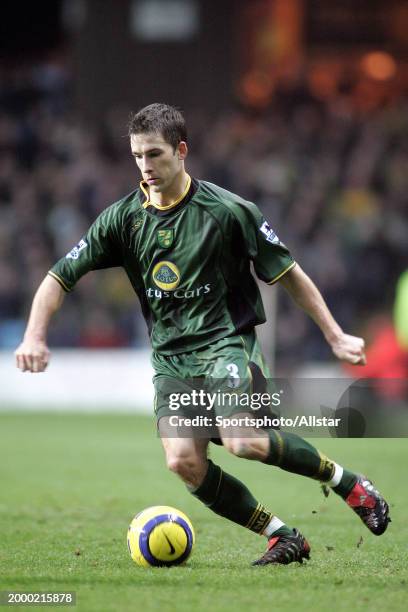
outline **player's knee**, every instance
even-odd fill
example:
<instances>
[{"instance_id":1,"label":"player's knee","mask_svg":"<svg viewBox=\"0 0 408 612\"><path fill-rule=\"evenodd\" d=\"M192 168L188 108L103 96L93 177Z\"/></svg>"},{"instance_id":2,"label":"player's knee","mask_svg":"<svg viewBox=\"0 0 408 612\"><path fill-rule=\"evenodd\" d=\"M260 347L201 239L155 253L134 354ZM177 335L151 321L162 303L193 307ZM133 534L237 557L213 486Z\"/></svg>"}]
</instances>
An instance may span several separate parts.
<instances>
[{"instance_id":1,"label":"player's knee","mask_svg":"<svg viewBox=\"0 0 408 612\"><path fill-rule=\"evenodd\" d=\"M252 445L249 440L242 438L224 438L223 443L224 447L232 454L238 457L247 459L252 458L253 452Z\"/></svg>"},{"instance_id":2,"label":"player's knee","mask_svg":"<svg viewBox=\"0 0 408 612\"><path fill-rule=\"evenodd\" d=\"M184 457L179 455L173 455L166 458L167 468L174 473L178 475L184 471L186 465L186 461Z\"/></svg>"},{"instance_id":3,"label":"player's knee","mask_svg":"<svg viewBox=\"0 0 408 612\"><path fill-rule=\"evenodd\" d=\"M197 457L192 454L173 454L167 457L167 466L169 470L176 474L181 478L186 481L190 481L192 477L201 472L200 467L200 463Z\"/></svg>"}]
</instances>

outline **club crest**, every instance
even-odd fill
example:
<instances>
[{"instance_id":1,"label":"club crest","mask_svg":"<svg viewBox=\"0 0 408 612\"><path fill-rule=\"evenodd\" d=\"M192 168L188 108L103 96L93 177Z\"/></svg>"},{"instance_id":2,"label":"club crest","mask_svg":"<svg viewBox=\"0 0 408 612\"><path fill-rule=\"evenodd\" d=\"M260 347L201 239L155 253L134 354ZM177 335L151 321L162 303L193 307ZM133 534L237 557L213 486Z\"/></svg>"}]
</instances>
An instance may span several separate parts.
<instances>
[{"instance_id":1,"label":"club crest","mask_svg":"<svg viewBox=\"0 0 408 612\"><path fill-rule=\"evenodd\" d=\"M171 247L174 241L174 230L175 229L172 228L168 229L158 230L157 234L157 238L159 246L162 248L167 248Z\"/></svg>"}]
</instances>

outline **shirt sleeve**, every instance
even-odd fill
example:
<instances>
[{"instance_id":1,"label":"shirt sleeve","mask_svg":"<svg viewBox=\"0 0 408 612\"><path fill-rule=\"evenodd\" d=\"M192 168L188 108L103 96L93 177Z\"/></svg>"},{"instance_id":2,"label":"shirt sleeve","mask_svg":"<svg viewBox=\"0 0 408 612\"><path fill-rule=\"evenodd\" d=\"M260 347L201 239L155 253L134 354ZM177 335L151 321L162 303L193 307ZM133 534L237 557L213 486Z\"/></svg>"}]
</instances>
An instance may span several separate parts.
<instances>
[{"instance_id":1,"label":"shirt sleeve","mask_svg":"<svg viewBox=\"0 0 408 612\"><path fill-rule=\"evenodd\" d=\"M268 284L273 284L297 264L294 260L287 247L281 241L262 214L256 205L250 202L242 201L239 206L234 207L235 217L239 224L248 256L253 262L256 274L260 279Z\"/></svg>"},{"instance_id":2,"label":"shirt sleeve","mask_svg":"<svg viewBox=\"0 0 408 612\"><path fill-rule=\"evenodd\" d=\"M80 278L88 272L94 270L119 266L123 264L115 234L114 216L112 209L106 209L95 221L83 237L75 247L55 264L48 273L51 276L56 279L65 291L71 291Z\"/></svg>"}]
</instances>

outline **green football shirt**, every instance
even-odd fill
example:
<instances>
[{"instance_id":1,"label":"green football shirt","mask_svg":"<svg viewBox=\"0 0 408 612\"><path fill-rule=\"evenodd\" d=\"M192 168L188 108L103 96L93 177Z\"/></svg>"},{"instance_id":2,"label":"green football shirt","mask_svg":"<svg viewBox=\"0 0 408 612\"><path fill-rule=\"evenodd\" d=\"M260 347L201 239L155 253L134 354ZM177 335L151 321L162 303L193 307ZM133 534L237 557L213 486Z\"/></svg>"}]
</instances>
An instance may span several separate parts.
<instances>
[{"instance_id":1,"label":"green football shirt","mask_svg":"<svg viewBox=\"0 0 408 612\"><path fill-rule=\"evenodd\" d=\"M154 350L165 355L192 351L226 337L250 331L255 326L265 321L265 315L259 290L250 268L252 261L256 276L271 285L293 267L295 263L288 250L269 226L256 205L211 183L192 179L184 198L174 206L160 210L149 202L148 194L144 185L103 211L80 242L48 272L69 292L84 274L92 270L122 266L139 298Z\"/></svg>"}]
</instances>

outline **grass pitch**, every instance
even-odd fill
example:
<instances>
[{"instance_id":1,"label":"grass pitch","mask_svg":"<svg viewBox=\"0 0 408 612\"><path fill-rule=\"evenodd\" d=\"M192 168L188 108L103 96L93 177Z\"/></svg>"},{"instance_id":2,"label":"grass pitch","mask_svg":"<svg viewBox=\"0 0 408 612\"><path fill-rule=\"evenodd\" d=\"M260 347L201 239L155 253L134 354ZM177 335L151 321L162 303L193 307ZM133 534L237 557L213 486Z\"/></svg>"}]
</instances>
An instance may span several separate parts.
<instances>
[{"instance_id":1,"label":"grass pitch","mask_svg":"<svg viewBox=\"0 0 408 612\"><path fill-rule=\"evenodd\" d=\"M175 476L167 472L153 419L142 416L14 413L0 415L1 481L0 514L0 589L31 591L77 591L77 610L88 612L140 610L187 611L310 610L366 610L371 609L406 610L408 593L407 544L408 539L406 473L408 446L406 439L378 440L315 440L317 446L335 460L372 478L390 503L393 522L384 536L372 536L353 512L333 493L325 500L317 483L264 465L237 459L218 448L211 449L213 459L248 484L255 495L290 526L297 526L308 538L312 547L312 559L307 563L253 569L249 564L264 550L265 540L211 513L189 494ZM197 540L193 554L186 567L143 569L134 565L127 551L126 534L130 519L141 509L154 504L173 505L187 513L195 526Z\"/></svg>"}]
</instances>

